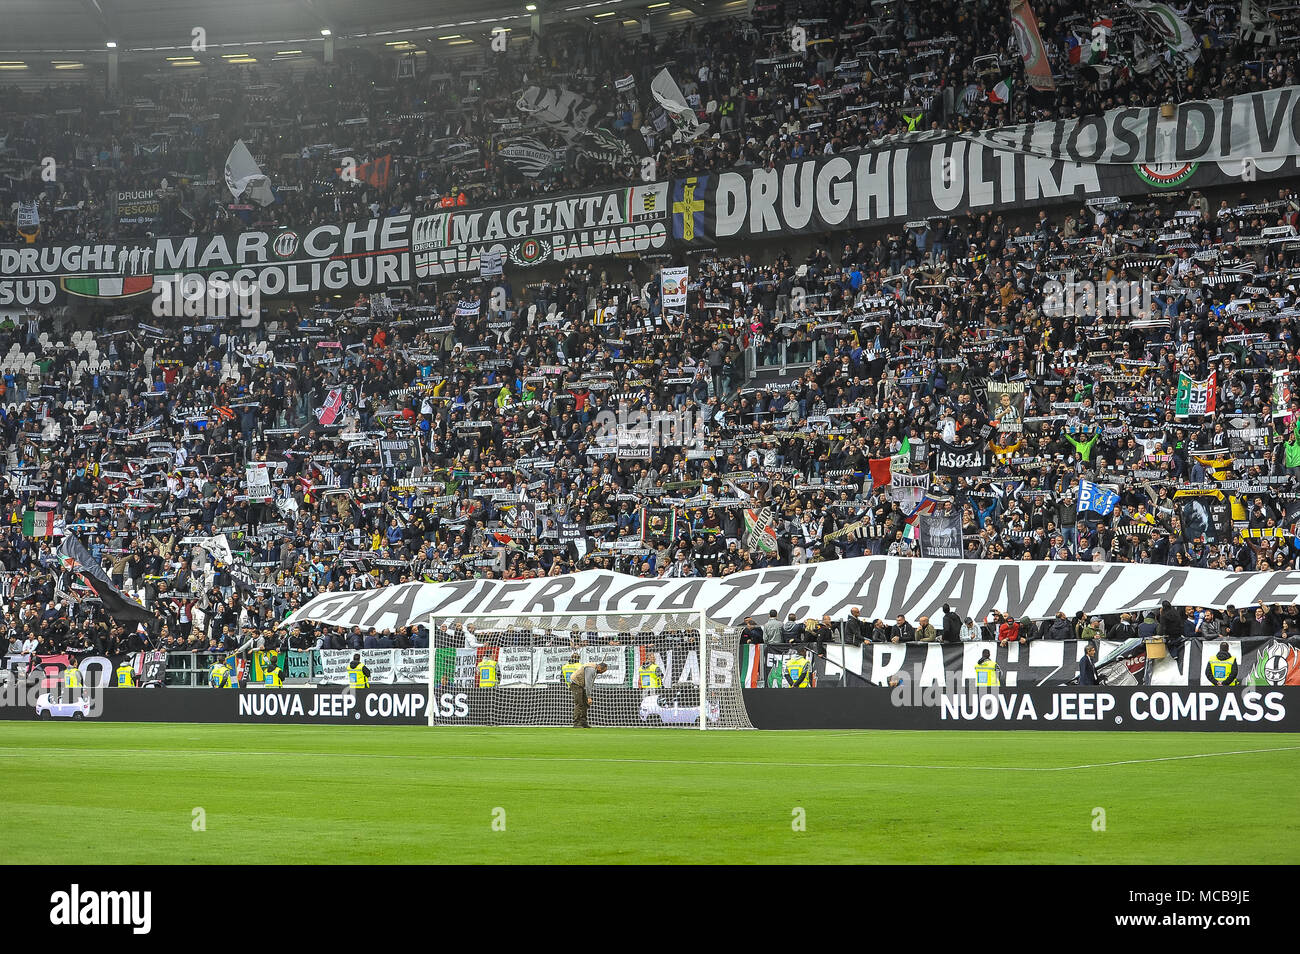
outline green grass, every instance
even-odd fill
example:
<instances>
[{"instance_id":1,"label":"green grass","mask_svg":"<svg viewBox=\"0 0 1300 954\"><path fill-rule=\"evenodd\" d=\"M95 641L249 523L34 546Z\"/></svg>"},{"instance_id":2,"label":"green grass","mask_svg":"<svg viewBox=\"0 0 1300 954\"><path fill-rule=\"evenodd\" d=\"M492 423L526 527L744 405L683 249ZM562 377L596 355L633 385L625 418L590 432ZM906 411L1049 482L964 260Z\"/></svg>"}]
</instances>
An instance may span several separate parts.
<instances>
[{"instance_id":1,"label":"green grass","mask_svg":"<svg viewBox=\"0 0 1300 954\"><path fill-rule=\"evenodd\" d=\"M701 732L643 729L530 729L385 727L136 725L90 723L0 723L0 859L13 863L48 863L52 844L75 841L79 862L92 863L442 863L1295 863L1300 860L1300 735L1267 734L980 732ZM1093 831L1093 808L1106 810L1106 831ZM806 813L806 832L791 830L795 807ZM192 831L193 809L206 813L206 831ZM495 808L504 808L506 831L491 830Z\"/></svg>"}]
</instances>

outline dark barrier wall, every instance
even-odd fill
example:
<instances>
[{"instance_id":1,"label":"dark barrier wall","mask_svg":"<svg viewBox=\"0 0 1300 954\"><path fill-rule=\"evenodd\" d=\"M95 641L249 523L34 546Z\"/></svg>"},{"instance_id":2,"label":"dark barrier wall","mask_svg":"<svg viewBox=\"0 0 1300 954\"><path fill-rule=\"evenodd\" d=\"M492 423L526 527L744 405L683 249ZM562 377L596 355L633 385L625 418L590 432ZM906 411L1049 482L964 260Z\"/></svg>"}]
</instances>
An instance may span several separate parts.
<instances>
[{"instance_id":1,"label":"dark barrier wall","mask_svg":"<svg viewBox=\"0 0 1300 954\"><path fill-rule=\"evenodd\" d=\"M1143 687L1004 689L989 693L949 694L877 689L846 690L746 689L744 698L754 726L765 729L1022 729L1136 731L1168 730L1300 732L1300 690L1289 688L1216 690ZM396 686L351 693L331 689L221 690L101 689L81 717L117 722L362 724L424 725L427 721L428 692L424 686ZM490 690L436 692L433 700L442 724L472 723L473 694ZM0 706L0 720L32 720L37 716L34 707L8 698ZM60 720L72 719L77 711L70 706L50 714Z\"/></svg>"},{"instance_id":2,"label":"dark barrier wall","mask_svg":"<svg viewBox=\"0 0 1300 954\"><path fill-rule=\"evenodd\" d=\"M1012 729L1146 731L1161 730L1194 731L1300 731L1300 691L1293 688L1209 690L1145 687L1091 687L1087 688L1037 688L958 693L873 689L836 691L776 690L747 690L744 697L754 726L768 729Z\"/></svg>"}]
</instances>

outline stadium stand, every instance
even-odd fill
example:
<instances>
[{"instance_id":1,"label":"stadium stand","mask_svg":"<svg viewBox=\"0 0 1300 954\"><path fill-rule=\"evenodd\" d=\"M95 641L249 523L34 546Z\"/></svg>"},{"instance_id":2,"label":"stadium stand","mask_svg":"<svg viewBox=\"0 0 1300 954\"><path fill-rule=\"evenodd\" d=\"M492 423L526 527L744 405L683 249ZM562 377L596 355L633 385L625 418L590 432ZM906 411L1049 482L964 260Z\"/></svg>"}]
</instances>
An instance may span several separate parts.
<instances>
[{"instance_id":1,"label":"stadium stand","mask_svg":"<svg viewBox=\"0 0 1300 954\"><path fill-rule=\"evenodd\" d=\"M1125 105L1170 103L1295 85L1299 50L1290 36L1276 49L1235 44L1238 10L1212 4L1203 23L1205 50L1186 72L1169 68L1144 46L1129 55L1128 37L1139 34L1134 11L1099 17L1071 3L1038 10L1047 55L1062 80L1049 96L1026 86L1002 102L995 87L1017 71L1012 22L1004 1L869 3L842 1L764 6L750 18L710 19L655 35L612 35L597 23L567 24L499 57L452 58L448 50L412 81L394 80L393 62L369 57L280 76L267 64L238 67L196 81L153 71L137 76L113 98L78 85L17 92L0 103L6 153L20 160L0 182L0 207L38 200L45 240L153 234L209 234L255 227L295 227L383 213L430 211L445 201L476 204L642 180L642 158L653 157L659 178L773 164L868 147L879 139L917 130L975 130L1084 115ZM278 186L279 201L265 209L229 207L220 164L235 139L256 140L259 164ZM659 67L670 68L703 129L693 140L675 142L668 120L645 93ZM166 178L157 219L146 224L115 218L112 194ZM521 124L519 103L530 88L571 94L569 122ZM790 30L801 22L828 35L802 55L790 51ZM1091 51L1097 24L1127 53ZM65 171L53 183L42 178L38 160L48 155ZM335 172L344 156L363 170L354 182L343 182ZM576 128L603 132L598 136L575 136Z\"/></svg>"},{"instance_id":2,"label":"stadium stand","mask_svg":"<svg viewBox=\"0 0 1300 954\"><path fill-rule=\"evenodd\" d=\"M691 297L685 309L665 307L659 273L670 255L592 258L481 280L476 273L351 292L276 297L254 324L155 317L146 306L74 303L8 313L0 325L3 612L10 652L227 652L257 633L269 644L362 648L361 632L273 631L274 624L317 592L425 579L524 578L601 567L643 576L720 576L746 569L872 555L1135 562L1234 570L1295 569L1300 551L1300 403L1289 387L1299 361L1300 199L1293 176L1199 191L939 216L691 254ZM0 160L23 173L0 181L1 215L36 203L42 245L295 228L498 203L643 181L643 159L662 180L834 155L920 132L963 132L1296 85L1296 44L1258 47L1242 40L1235 6L1195 11L1201 53L1191 65L1152 47L1100 56L1079 37L1135 35L1137 14L1056 4L1037 11L1058 92L1014 94L1022 71L1006 3L805 3L628 39L570 25L501 57L434 61L396 82L392 60L358 60L269 82L262 68L188 83L138 76L112 95L75 87L19 93L0 100ZM58 541L75 534L114 585L139 599L157 624L114 618L70 572ZM1300 635L1298 606L1254 618L1154 617L1155 634ZM516 123L528 90L561 86L592 107L586 136ZM643 98L619 96L624 74L642 94L667 65L705 133L683 142ZM248 140L278 199L265 207L231 202L220 166L237 139ZM1082 618L1011 632L1012 621L978 620L981 638L1072 638L1141 622ZM156 214L126 223L111 196L162 178ZM887 621L807 623L817 639L890 639ZM1132 298L1089 309L1060 300L1061 280ZM790 54L791 28L839 24L827 42ZM428 632L372 635L378 646L429 646ZM44 182L38 158L50 153L65 172ZM364 168L356 183L336 174L344 158Z\"/></svg>"}]
</instances>

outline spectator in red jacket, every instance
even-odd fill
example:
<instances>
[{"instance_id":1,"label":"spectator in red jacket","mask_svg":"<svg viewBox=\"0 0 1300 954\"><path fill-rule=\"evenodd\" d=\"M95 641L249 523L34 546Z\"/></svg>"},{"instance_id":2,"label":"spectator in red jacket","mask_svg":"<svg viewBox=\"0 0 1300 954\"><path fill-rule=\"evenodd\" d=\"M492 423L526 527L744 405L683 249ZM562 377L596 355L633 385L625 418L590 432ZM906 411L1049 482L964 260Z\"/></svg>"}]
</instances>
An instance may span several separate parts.
<instances>
[{"instance_id":1,"label":"spectator in red jacket","mask_svg":"<svg viewBox=\"0 0 1300 954\"><path fill-rule=\"evenodd\" d=\"M1020 627L1018 622L1012 616L1006 615L998 630L998 641L1000 646L1004 646L1011 642L1020 642Z\"/></svg>"}]
</instances>

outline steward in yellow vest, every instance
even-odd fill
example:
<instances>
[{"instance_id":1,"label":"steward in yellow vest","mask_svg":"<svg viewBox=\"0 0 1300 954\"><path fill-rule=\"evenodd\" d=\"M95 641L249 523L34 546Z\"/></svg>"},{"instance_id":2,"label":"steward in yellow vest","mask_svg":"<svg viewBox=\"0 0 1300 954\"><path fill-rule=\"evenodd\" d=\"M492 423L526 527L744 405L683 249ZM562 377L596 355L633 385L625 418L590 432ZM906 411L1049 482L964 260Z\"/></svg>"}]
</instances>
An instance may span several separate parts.
<instances>
[{"instance_id":1,"label":"steward in yellow vest","mask_svg":"<svg viewBox=\"0 0 1300 954\"><path fill-rule=\"evenodd\" d=\"M498 680L498 663L495 657L491 655L485 655L478 664L478 685L482 688L493 688L497 686Z\"/></svg>"},{"instance_id":2,"label":"steward in yellow vest","mask_svg":"<svg viewBox=\"0 0 1300 954\"><path fill-rule=\"evenodd\" d=\"M811 666L808 659L800 652L785 662L783 667L784 673L784 685L790 687L806 688L810 686Z\"/></svg>"},{"instance_id":3,"label":"steward in yellow vest","mask_svg":"<svg viewBox=\"0 0 1300 954\"><path fill-rule=\"evenodd\" d=\"M1218 654L1209 660L1206 667L1206 675L1210 682L1217 686L1233 686L1237 685L1238 669L1238 661L1230 652L1228 643L1224 642L1220 644Z\"/></svg>"},{"instance_id":4,"label":"steward in yellow vest","mask_svg":"<svg viewBox=\"0 0 1300 954\"><path fill-rule=\"evenodd\" d=\"M997 663L992 659L990 650L985 649L981 658L974 666L976 687L995 687L1000 685Z\"/></svg>"},{"instance_id":5,"label":"steward in yellow vest","mask_svg":"<svg viewBox=\"0 0 1300 954\"><path fill-rule=\"evenodd\" d=\"M580 661L580 654L575 652L570 657L569 662L562 666L561 673L561 677L563 684L567 685L571 682L573 675L579 667Z\"/></svg>"},{"instance_id":6,"label":"steward in yellow vest","mask_svg":"<svg viewBox=\"0 0 1300 954\"><path fill-rule=\"evenodd\" d=\"M72 702L80 700L83 694L84 682L81 674L74 661L70 661L69 665L63 671L64 688L67 695L67 701Z\"/></svg>"},{"instance_id":7,"label":"steward in yellow vest","mask_svg":"<svg viewBox=\"0 0 1300 954\"><path fill-rule=\"evenodd\" d=\"M355 654L348 668L348 683L350 688L357 689L369 688L370 682L370 670L362 664L360 654Z\"/></svg>"},{"instance_id":8,"label":"steward in yellow vest","mask_svg":"<svg viewBox=\"0 0 1300 954\"><path fill-rule=\"evenodd\" d=\"M120 688L128 687L132 687L137 685L134 671L130 664L124 661L116 667L115 674L115 685Z\"/></svg>"},{"instance_id":9,"label":"steward in yellow vest","mask_svg":"<svg viewBox=\"0 0 1300 954\"><path fill-rule=\"evenodd\" d=\"M658 689L663 687L663 676L661 667L656 663L652 655L647 653L644 660L637 673L638 688L645 689Z\"/></svg>"}]
</instances>

